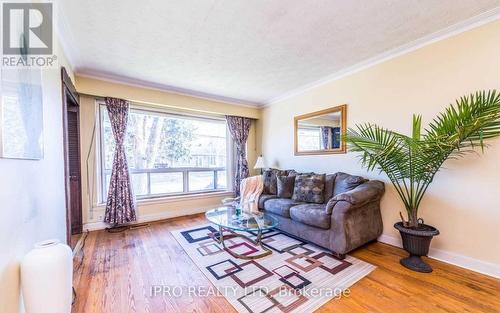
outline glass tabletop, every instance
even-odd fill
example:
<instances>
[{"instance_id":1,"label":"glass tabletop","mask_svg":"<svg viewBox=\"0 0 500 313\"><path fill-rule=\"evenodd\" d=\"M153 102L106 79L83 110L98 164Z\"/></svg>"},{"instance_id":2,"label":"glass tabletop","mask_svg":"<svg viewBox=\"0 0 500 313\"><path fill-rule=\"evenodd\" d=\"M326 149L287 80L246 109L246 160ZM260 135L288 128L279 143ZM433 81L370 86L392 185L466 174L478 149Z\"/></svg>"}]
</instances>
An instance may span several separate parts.
<instances>
[{"instance_id":1,"label":"glass tabletop","mask_svg":"<svg viewBox=\"0 0 500 313\"><path fill-rule=\"evenodd\" d=\"M238 216L236 216L236 208L229 206L212 209L206 212L206 218L211 222L217 225L235 230L250 231L255 231L275 228L278 224L278 222L275 218L264 213L259 213L255 214L251 213L243 212Z\"/></svg>"}]
</instances>

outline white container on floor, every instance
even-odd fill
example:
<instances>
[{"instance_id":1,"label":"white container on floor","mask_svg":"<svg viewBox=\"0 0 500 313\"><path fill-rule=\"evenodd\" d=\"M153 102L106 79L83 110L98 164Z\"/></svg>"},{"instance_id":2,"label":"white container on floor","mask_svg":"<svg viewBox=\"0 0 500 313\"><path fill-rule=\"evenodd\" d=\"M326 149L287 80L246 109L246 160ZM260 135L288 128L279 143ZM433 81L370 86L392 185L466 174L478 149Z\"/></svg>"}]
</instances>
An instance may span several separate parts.
<instances>
[{"instance_id":1,"label":"white container on floor","mask_svg":"<svg viewBox=\"0 0 500 313\"><path fill-rule=\"evenodd\" d=\"M21 264L21 284L25 309L27 313L70 313L72 300L72 279L73 273L72 252L69 246L62 244L57 240L47 240L35 244L34 249L27 253Z\"/></svg>"}]
</instances>

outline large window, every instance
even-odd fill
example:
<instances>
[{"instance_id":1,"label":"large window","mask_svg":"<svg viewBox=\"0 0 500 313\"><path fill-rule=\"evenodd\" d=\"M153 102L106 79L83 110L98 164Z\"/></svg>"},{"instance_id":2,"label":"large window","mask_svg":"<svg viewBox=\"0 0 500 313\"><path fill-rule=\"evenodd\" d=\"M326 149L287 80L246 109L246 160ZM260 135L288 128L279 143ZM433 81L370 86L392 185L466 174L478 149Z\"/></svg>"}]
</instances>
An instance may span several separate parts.
<instances>
[{"instance_id":1,"label":"large window","mask_svg":"<svg viewBox=\"0 0 500 313\"><path fill-rule=\"evenodd\" d=\"M180 194L184 194L228 190L228 164L232 149L230 137L228 135L226 121L223 119L187 116L146 110L133 107L130 111L125 144L127 157L133 188L138 199ZM102 202L106 201L114 154L114 140L107 111L104 105L100 105L101 177Z\"/></svg>"}]
</instances>

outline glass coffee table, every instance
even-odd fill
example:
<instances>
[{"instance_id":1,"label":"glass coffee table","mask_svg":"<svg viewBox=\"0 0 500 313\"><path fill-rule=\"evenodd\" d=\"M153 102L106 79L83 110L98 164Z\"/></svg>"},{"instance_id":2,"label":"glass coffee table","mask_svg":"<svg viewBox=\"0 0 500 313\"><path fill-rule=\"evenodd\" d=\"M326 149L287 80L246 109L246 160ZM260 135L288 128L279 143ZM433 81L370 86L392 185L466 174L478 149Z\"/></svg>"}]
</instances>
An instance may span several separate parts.
<instances>
[{"instance_id":1,"label":"glass coffee table","mask_svg":"<svg viewBox=\"0 0 500 313\"><path fill-rule=\"evenodd\" d=\"M219 229L218 233L214 233L214 240L223 246L224 250L234 257L242 259L259 259L272 253L271 250L262 245L262 231L272 229L278 226L278 221L273 217L264 213L260 213L254 214L246 212L241 212L238 216L236 213L236 209L231 206L226 206L213 209L206 212L206 218L214 224L218 225ZM263 253L256 255L243 255L232 251L226 247L225 240L236 237L241 238L249 242L262 249ZM232 233L224 235L224 230L226 229L231 230L253 232L257 233L255 240L239 233Z\"/></svg>"}]
</instances>

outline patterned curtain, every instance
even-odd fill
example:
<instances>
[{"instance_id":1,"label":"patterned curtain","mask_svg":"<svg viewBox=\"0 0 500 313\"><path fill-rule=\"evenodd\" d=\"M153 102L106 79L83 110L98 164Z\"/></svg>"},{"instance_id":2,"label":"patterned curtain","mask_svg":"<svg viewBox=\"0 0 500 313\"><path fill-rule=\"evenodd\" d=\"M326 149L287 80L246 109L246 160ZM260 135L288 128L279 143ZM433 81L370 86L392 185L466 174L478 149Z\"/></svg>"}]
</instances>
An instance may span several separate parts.
<instances>
[{"instance_id":1,"label":"patterned curtain","mask_svg":"<svg viewBox=\"0 0 500 313\"><path fill-rule=\"evenodd\" d=\"M232 137L236 145L237 151L237 155L236 172L234 176L233 190L238 197L240 193L240 186L241 180L249 176L248 163L246 157L246 143L248 138L249 130L251 123L251 119L242 117L234 116L226 116L228 127Z\"/></svg>"},{"instance_id":2,"label":"patterned curtain","mask_svg":"<svg viewBox=\"0 0 500 313\"><path fill-rule=\"evenodd\" d=\"M135 199L131 185L124 144L128 119L129 105L128 101L114 98L105 98L106 105L113 134L115 141L115 148L112 171L107 199L104 222L114 225L120 225L136 220L135 203Z\"/></svg>"},{"instance_id":3,"label":"patterned curtain","mask_svg":"<svg viewBox=\"0 0 500 313\"><path fill-rule=\"evenodd\" d=\"M336 149L339 148L340 148L340 144L341 140L340 135L340 127L333 127L332 130L332 148Z\"/></svg>"},{"instance_id":4,"label":"patterned curtain","mask_svg":"<svg viewBox=\"0 0 500 313\"><path fill-rule=\"evenodd\" d=\"M330 128L331 127L320 127L321 139L321 149L329 149Z\"/></svg>"}]
</instances>

